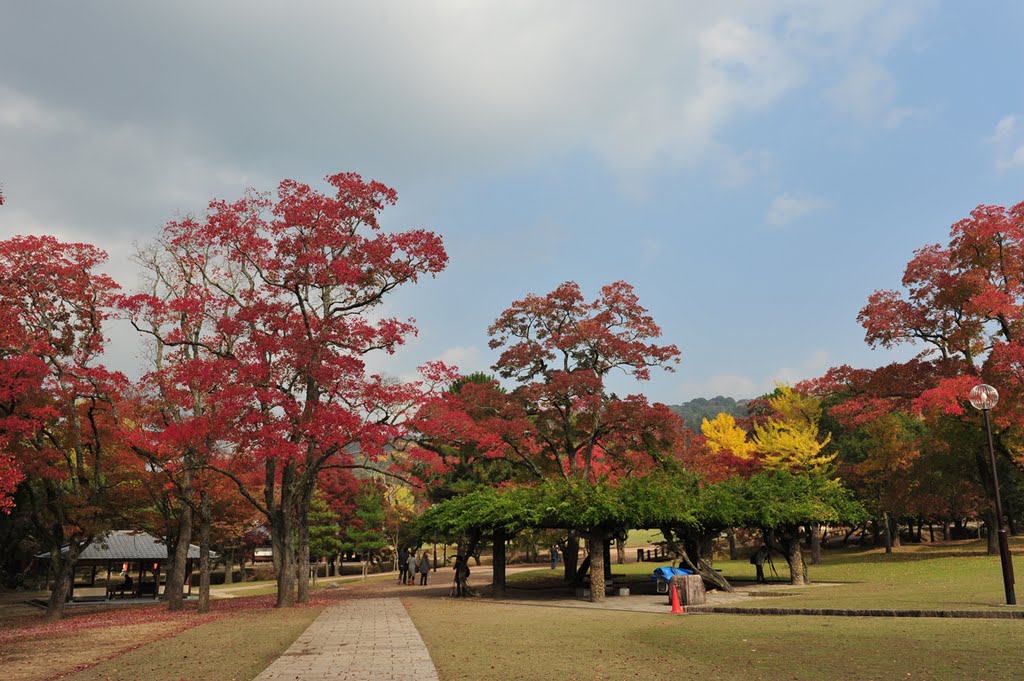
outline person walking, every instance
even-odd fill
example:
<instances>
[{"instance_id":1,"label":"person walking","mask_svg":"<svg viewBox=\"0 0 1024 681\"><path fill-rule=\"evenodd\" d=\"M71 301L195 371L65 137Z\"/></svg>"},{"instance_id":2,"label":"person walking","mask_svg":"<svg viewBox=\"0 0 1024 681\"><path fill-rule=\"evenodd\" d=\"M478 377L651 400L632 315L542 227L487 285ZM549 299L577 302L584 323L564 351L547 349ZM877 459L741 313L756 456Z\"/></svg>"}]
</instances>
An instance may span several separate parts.
<instances>
[{"instance_id":1,"label":"person walking","mask_svg":"<svg viewBox=\"0 0 1024 681\"><path fill-rule=\"evenodd\" d=\"M550 551L551 563L551 570L556 570L559 558L559 550L557 544L552 544Z\"/></svg>"},{"instance_id":2,"label":"person walking","mask_svg":"<svg viewBox=\"0 0 1024 681\"><path fill-rule=\"evenodd\" d=\"M398 558L399 580L399 584L405 584L408 576L408 559L409 553L407 549L403 548L399 554Z\"/></svg>"},{"instance_id":3,"label":"person walking","mask_svg":"<svg viewBox=\"0 0 1024 681\"><path fill-rule=\"evenodd\" d=\"M420 581L420 585L423 586L427 585L427 581L430 568L430 561L428 553L425 549L420 559L419 563Z\"/></svg>"},{"instance_id":4,"label":"person walking","mask_svg":"<svg viewBox=\"0 0 1024 681\"><path fill-rule=\"evenodd\" d=\"M409 550L406 566L406 584L412 585L415 580L415 576L417 569L417 560L414 548Z\"/></svg>"}]
</instances>

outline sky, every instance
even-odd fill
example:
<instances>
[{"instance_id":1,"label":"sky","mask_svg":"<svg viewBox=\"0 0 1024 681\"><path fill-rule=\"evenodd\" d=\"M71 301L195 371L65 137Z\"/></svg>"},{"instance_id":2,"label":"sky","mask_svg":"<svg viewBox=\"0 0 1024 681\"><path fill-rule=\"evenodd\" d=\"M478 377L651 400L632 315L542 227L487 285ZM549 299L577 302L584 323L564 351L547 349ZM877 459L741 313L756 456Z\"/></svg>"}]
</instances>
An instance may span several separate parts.
<instances>
[{"instance_id":1,"label":"sky","mask_svg":"<svg viewBox=\"0 0 1024 681\"><path fill-rule=\"evenodd\" d=\"M385 313L415 319L420 333L395 356L372 359L371 369L406 377L427 360L442 358L466 371L487 370L497 357L487 346L487 328L511 302L574 279L591 299L605 283L627 280L683 357L675 373L658 373L640 386L617 376L612 389L672 404L698 397L752 397L843 364L872 368L914 354L870 349L855 318L872 290L896 287L915 248L947 240L949 226L979 204L1012 205L1024 200L1024 3L861 0L644 1L329 1L27 2L0 0L0 177L6 202L0 209L0 240L29 232L96 244L111 254L108 269L126 289L136 284L132 244L150 240L167 220L204 211L211 198L237 199L249 186L270 191L284 177L323 187L323 176L349 170L395 187L400 200L382 216L387 229L430 228L443 236L451 261L446 271L392 296ZM136 376L143 364L141 348L124 324L113 325L110 364Z\"/></svg>"}]
</instances>

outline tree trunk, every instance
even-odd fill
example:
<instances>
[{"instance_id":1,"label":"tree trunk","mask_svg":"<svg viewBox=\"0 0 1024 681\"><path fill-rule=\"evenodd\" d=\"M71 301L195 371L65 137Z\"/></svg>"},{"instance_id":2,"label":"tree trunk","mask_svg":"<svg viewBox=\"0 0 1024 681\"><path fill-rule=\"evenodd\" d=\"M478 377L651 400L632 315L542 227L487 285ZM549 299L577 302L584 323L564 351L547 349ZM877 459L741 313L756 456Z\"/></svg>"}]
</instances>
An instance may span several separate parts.
<instances>
[{"instance_id":1,"label":"tree trunk","mask_svg":"<svg viewBox=\"0 0 1024 681\"><path fill-rule=\"evenodd\" d=\"M798 529L794 530L786 534L784 539L785 553L790 572L790 585L805 585L810 583L807 573L806 565L804 561L801 549L800 533Z\"/></svg>"},{"instance_id":2,"label":"tree trunk","mask_svg":"<svg viewBox=\"0 0 1024 681\"><path fill-rule=\"evenodd\" d=\"M626 553L626 538L620 535L615 538L617 555L617 564L621 565L625 563Z\"/></svg>"},{"instance_id":3,"label":"tree trunk","mask_svg":"<svg viewBox=\"0 0 1024 681\"><path fill-rule=\"evenodd\" d=\"M611 542L607 535L605 535L605 539L602 543L602 548L604 571L606 580L610 580L612 576L611 567Z\"/></svg>"},{"instance_id":4,"label":"tree trunk","mask_svg":"<svg viewBox=\"0 0 1024 681\"><path fill-rule=\"evenodd\" d=\"M898 518L895 516L891 516L888 521L891 527L892 545L895 548L901 548L902 544L900 535Z\"/></svg>"},{"instance_id":5,"label":"tree trunk","mask_svg":"<svg viewBox=\"0 0 1024 681\"><path fill-rule=\"evenodd\" d=\"M811 551L811 565L819 565L821 562L821 524L815 523L810 525Z\"/></svg>"},{"instance_id":6,"label":"tree trunk","mask_svg":"<svg viewBox=\"0 0 1024 681\"><path fill-rule=\"evenodd\" d=\"M72 535L69 541L67 556L62 556L58 546L58 565L46 612L46 619L51 622L63 618L65 604L71 590L78 559L84 543L77 535Z\"/></svg>"},{"instance_id":7,"label":"tree trunk","mask_svg":"<svg viewBox=\"0 0 1024 681\"><path fill-rule=\"evenodd\" d=\"M293 464L286 464L282 473L280 487L280 501L271 510L271 524L273 548L275 557L280 557L274 562L277 569L277 596L275 607L291 607L295 605L296 577L295 540L293 515L295 510L294 491L295 468Z\"/></svg>"},{"instance_id":8,"label":"tree trunk","mask_svg":"<svg viewBox=\"0 0 1024 681\"><path fill-rule=\"evenodd\" d=\"M199 596L197 609L199 613L208 613L210 606L210 545L211 523L211 508L208 496L204 491L201 495L200 508L200 550L199 563L200 575Z\"/></svg>"},{"instance_id":9,"label":"tree trunk","mask_svg":"<svg viewBox=\"0 0 1024 681\"><path fill-rule=\"evenodd\" d=\"M224 584L228 585L232 585L234 582L233 570L234 564L234 549L226 551L226 552L223 558L224 567L225 571Z\"/></svg>"},{"instance_id":10,"label":"tree trunk","mask_svg":"<svg viewBox=\"0 0 1024 681\"><path fill-rule=\"evenodd\" d=\"M997 534L996 529L998 526L996 520L995 512L991 509L987 514L986 522L988 530L987 535L987 555L998 555L999 551ZM992 508L995 506L993 501ZM980 523L979 525L979 533L980 531Z\"/></svg>"},{"instance_id":11,"label":"tree trunk","mask_svg":"<svg viewBox=\"0 0 1024 681\"><path fill-rule=\"evenodd\" d=\"M574 582L578 566L579 540L579 535L574 531L570 531L568 536L563 546L563 559L564 581L570 583Z\"/></svg>"},{"instance_id":12,"label":"tree trunk","mask_svg":"<svg viewBox=\"0 0 1024 681\"><path fill-rule=\"evenodd\" d=\"M713 568L713 557L714 537L719 532L710 530L701 535L688 534L681 530L677 531L667 525L660 528L669 550L680 558L681 565L695 573L700 575L709 588L718 588L730 593L734 592L734 587L718 572Z\"/></svg>"},{"instance_id":13,"label":"tree trunk","mask_svg":"<svg viewBox=\"0 0 1024 681\"><path fill-rule=\"evenodd\" d=\"M167 574L164 597L168 604L168 611L179 611L183 608L184 598L185 577L187 566L188 551L192 537L192 531L193 515L190 503L182 503L178 523L173 553L169 558L170 566Z\"/></svg>"},{"instance_id":14,"label":"tree trunk","mask_svg":"<svg viewBox=\"0 0 1024 681\"><path fill-rule=\"evenodd\" d=\"M606 541L606 534L603 529L598 528L590 531L588 535L588 544L590 563L590 584L591 594L590 601L596 603L605 602L605 562L604 549Z\"/></svg>"},{"instance_id":15,"label":"tree trunk","mask_svg":"<svg viewBox=\"0 0 1024 681\"><path fill-rule=\"evenodd\" d=\"M736 541L735 528L730 528L727 533L729 556L730 561L736 561Z\"/></svg>"},{"instance_id":16,"label":"tree trunk","mask_svg":"<svg viewBox=\"0 0 1024 681\"><path fill-rule=\"evenodd\" d=\"M298 579L298 593L297 602L302 603L308 602L310 597L310 557L308 517L312 494L312 485L310 485L299 495L298 502L297 524L298 540L298 563L300 572Z\"/></svg>"},{"instance_id":17,"label":"tree trunk","mask_svg":"<svg viewBox=\"0 0 1024 681\"><path fill-rule=\"evenodd\" d=\"M893 550L893 543L892 539L891 526L889 520L888 512L883 512L884 539L885 543L885 554L891 554Z\"/></svg>"}]
</instances>

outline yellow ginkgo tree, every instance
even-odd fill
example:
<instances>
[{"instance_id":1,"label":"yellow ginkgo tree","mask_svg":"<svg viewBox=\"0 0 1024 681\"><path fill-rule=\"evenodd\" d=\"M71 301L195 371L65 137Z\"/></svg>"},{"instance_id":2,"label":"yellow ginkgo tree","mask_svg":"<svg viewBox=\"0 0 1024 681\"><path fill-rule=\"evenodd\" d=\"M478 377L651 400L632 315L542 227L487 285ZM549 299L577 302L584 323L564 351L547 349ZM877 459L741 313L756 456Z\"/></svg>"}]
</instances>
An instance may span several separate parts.
<instances>
[{"instance_id":1,"label":"yellow ginkgo tree","mask_svg":"<svg viewBox=\"0 0 1024 681\"><path fill-rule=\"evenodd\" d=\"M784 471L798 475L825 476L838 453L824 451L831 440L831 433L821 436L819 426L822 410L820 400L815 396L801 393L784 384L777 384L775 392L765 400L773 413L766 422L753 424L752 443L765 469ZM811 524L810 531L812 564L818 564L821 559L820 545L821 529L818 524Z\"/></svg>"},{"instance_id":2,"label":"yellow ginkgo tree","mask_svg":"<svg viewBox=\"0 0 1024 681\"><path fill-rule=\"evenodd\" d=\"M831 440L831 433L821 437L819 430L819 422L822 412L820 400L812 395L801 394L788 385L780 384L772 395L765 400L774 413L765 423L754 423L751 446L762 457L762 464L765 468L800 473L825 472L838 454L823 452Z\"/></svg>"},{"instance_id":3,"label":"yellow ginkgo tree","mask_svg":"<svg viewBox=\"0 0 1024 681\"><path fill-rule=\"evenodd\" d=\"M717 453L727 449L735 456L747 460L753 457L755 453L755 445L748 440L746 431L737 424L735 418L727 413L719 413L714 419L709 421L706 417L702 420L701 431L705 437L709 448L712 452Z\"/></svg>"}]
</instances>

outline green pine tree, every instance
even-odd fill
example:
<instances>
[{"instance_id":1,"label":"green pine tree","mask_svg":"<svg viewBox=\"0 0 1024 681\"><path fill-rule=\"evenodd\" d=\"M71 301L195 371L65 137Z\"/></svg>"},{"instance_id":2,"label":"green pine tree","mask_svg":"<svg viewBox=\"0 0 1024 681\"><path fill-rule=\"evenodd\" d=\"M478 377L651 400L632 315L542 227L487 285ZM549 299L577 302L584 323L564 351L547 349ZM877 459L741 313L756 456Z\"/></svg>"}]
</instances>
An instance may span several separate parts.
<instances>
[{"instance_id":1,"label":"green pine tree","mask_svg":"<svg viewBox=\"0 0 1024 681\"><path fill-rule=\"evenodd\" d=\"M364 579L367 573L368 565L371 558L388 545L384 533L385 515L381 490L375 484L365 483L356 498L356 506L352 522L346 529L347 540L342 543L342 549L353 551L362 557Z\"/></svg>"}]
</instances>

